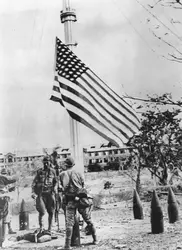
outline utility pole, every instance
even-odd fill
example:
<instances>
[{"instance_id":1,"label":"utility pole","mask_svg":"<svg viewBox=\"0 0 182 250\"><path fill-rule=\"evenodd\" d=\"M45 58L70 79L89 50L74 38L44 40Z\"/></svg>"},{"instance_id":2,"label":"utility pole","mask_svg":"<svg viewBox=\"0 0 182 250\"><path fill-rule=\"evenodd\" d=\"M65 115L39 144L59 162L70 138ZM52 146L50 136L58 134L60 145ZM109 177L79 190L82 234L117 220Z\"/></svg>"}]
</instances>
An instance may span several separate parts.
<instances>
[{"instance_id":1,"label":"utility pole","mask_svg":"<svg viewBox=\"0 0 182 250\"><path fill-rule=\"evenodd\" d=\"M76 45L77 47L77 43L73 40L72 31L73 22L75 22L77 21L76 14L75 10L70 7L70 0L63 0L63 10L62 10L60 15L61 21L64 25L65 39L65 43L69 48L69 49L73 50ZM79 141L79 126L78 122L74 120L70 117L70 122L69 120L70 128L70 147L71 153L73 156L75 160L77 169L79 171L83 174L84 173L83 158L83 149L80 144Z\"/></svg>"}]
</instances>

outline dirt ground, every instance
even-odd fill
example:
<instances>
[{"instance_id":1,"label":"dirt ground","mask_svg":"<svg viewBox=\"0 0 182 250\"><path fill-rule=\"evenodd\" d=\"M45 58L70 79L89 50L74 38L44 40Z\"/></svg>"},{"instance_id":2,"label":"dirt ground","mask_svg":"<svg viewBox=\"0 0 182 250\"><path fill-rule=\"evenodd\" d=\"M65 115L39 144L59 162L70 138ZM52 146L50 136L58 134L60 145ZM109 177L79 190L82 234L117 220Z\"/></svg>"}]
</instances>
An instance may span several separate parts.
<instances>
[{"instance_id":1,"label":"dirt ground","mask_svg":"<svg viewBox=\"0 0 182 250\"><path fill-rule=\"evenodd\" d=\"M169 224L168 220L167 205L167 195L160 196L160 203L162 207L164 219L164 233L160 234L151 234L150 213L150 208L151 202L150 198L146 201L142 200L144 215L144 220L135 220L133 216L133 205L132 201L133 185L130 178L117 172L110 172L108 173L93 173L86 177L86 182L93 194L99 193L99 197L98 204L100 208L93 211L92 216L97 229L98 238L99 242L97 246L90 244L92 240L91 236L86 236L81 229L81 242L82 246L73 249L87 250L85 249L105 250L118 249L143 250L147 249L156 250L170 249L171 250L182 249L182 222L181 218L182 212L182 195L176 195L179 210L180 220L173 224ZM32 250L36 249L47 250L57 249L59 247L64 245L64 218L62 214L60 214L60 224L61 231L60 233L56 232L56 225L53 229L53 232L58 235L58 239L43 243L32 243L25 241L17 242L15 236L9 238L4 245L4 249L19 249ZM142 184L144 189L155 187L147 172L142 178ZM37 226L37 213L30 214L30 229L35 230ZM18 216L13 216L13 228L18 230ZM112 184L112 188L105 190L103 189L104 183L109 180ZM17 236L26 232L18 231ZM122 194L129 192L129 195L124 195Z\"/></svg>"}]
</instances>

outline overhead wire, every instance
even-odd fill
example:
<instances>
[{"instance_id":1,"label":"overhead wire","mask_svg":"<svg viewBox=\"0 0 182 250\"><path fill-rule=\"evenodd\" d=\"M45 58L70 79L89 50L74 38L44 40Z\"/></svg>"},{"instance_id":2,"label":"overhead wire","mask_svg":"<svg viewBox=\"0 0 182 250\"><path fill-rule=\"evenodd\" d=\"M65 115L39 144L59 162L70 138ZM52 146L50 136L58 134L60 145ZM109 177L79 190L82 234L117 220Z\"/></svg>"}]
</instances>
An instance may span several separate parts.
<instances>
[{"instance_id":1,"label":"overhead wire","mask_svg":"<svg viewBox=\"0 0 182 250\"><path fill-rule=\"evenodd\" d=\"M154 14L147 8L138 0L134 0L144 8L150 15L151 13L152 17L169 31L169 33L166 33L167 35L170 34L177 38L181 43L182 39L180 36L179 36L165 24ZM166 40L160 36L157 36L152 30L153 35L157 38L162 42L175 50L180 55L182 54L180 50L178 49L171 43L170 43ZM161 56L169 61L180 63L182 63L181 59L181 55L180 57L176 56L172 53L173 54L168 53L169 58L163 55ZM171 24L171 21L169 21L165 12L164 16ZM169 16L170 20L172 20L171 17L170 18ZM174 24L173 27L175 28Z\"/></svg>"},{"instance_id":2,"label":"overhead wire","mask_svg":"<svg viewBox=\"0 0 182 250\"><path fill-rule=\"evenodd\" d=\"M118 8L120 12L130 25L136 33L145 44L153 53L155 53L158 58L164 58L164 56L160 54L153 48L152 47L144 37L136 28L132 23L128 17L124 14L120 7L121 6L118 6L115 0L111 0L117 7Z\"/></svg>"},{"instance_id":3,"label":"overhead wire","mask_svg":"<svg viewBox=\"0 0 182 250\"><path fill-rule=\"evenodd\" d=\"M146 7L138 0L134 0L144 9L146 10L144 11L146 11L154 18L162 25L169 31L172 33L170 34L172 34L178 39L182 42L182 38L179 36L172 30L164 23L154 14Z\"/></svg>"},{"instance_id":4,"label":"overhead wire","mask_svg":"<svg viewBox=\"0 0 182 250\"><path fill-rule=\"evenodd\" d=\"M162 54L161 54L158 52L153 48L152 47L143 36L141 33L140 35L140 33L132 23L129 18L125 15L121 9L117 4L115 0L112 0L114 3L116 5L123 16L128 22L136 33L141 39L150 50L155 53L158 58L160 58L170 61L175 62L179 62L174 59L170 58L169 58ZM165 43L168 45L170 45L167 42ZM173 47L172 45L169 47ZM162 42L162 39L158 39L161 40Z\"/></svg>"}]
</instances>

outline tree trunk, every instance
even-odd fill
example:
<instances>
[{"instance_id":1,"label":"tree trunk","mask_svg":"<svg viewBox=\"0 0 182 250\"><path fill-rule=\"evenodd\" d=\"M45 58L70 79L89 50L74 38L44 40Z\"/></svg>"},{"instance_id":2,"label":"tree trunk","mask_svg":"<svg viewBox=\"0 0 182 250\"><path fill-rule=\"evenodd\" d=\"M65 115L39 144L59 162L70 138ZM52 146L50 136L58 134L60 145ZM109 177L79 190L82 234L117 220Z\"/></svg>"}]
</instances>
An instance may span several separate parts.
<instances>
[{"instance_id":1,"label":"tree trunk","mask_svg":"<svg viewBox=\"0 0 182 250\"><path fill-rule=\"evenodd\" d=\"M139 165L137 171L136 187L136 190L138 194L140 194L141 188L141 184L140 180L141 174L141 164L139 159Z\"/></svg>"},{"instance_id":2,"label":"tree trunk","mask_svg":"<svg viewBox=\"0 0 182 250\"><path fill-rule=\"evenodd\" d=\"M168 183L168 177L167 168L164 164L164 169L162 173L162 177L161 177L160 181L162 185L167 185Z\"/></svg>"},{"instance_id":3,"label":"tree trunk","mask_svg":"<svg viewBox=\"0 0 182 250\"><path fill-rule=\"evenodd\" d=\"M163 167L162 175L160 181L162 185L167 185L168 183L168 177L167 166L165 162L163 154L161 152L161 163Z\"/></svg>"}]
</instances>

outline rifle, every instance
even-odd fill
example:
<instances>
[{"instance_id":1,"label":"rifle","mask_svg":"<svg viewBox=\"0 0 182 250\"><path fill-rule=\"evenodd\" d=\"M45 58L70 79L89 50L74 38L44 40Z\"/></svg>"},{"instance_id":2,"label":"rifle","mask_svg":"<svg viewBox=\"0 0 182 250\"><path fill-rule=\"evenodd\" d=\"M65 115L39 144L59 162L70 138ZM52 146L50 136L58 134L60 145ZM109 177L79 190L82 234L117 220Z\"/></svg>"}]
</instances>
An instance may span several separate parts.
<instances>
[{"instance_id":1,"label":"rifle","mask_svg":"<svg viewBox=\"0 0 182 250\"><path fill-rule=\"evenodd\" d=\"M55 219L56 224L57 222L58 232L60 231L59 224L59 207L60 209L59 202L59 195L58 191L55 195L56 201L55 214L54 213Z\"/></svg>"},{"instance_id":2,"label":"rifle","mask_svg":"<svg viewBox=\"0 0 182 250\"><path fill-rule=\"evenodd\" d=\"M51 155L50 160L51 158L51 162L54 166L56 172L57 180L57 191L55 195L56 204L54 216L55 216L55 222L57 223L58 231L58 232L60 231L59 224L59 213L60 205L61 201L59 193L60 192L59 187L59 167L57 161L57 151L56 153L55 149Z\"/></svg>"},{"instance_id":3,"label":"rifle","mask_svg":"<svg viewBox=\"0 0 182 250\"><path fill-rule=\"evenodd\" d=\"M56 222L58 227L58 231L60 230L59 225L59 212L61 201L61 199L59 193L60 192L59 187L59 167L57 161L58 156L57 149L61 148L59 147L61 146L58 146L54 148L52 153L50 155L47 150L48 149L43 149L44 153L48 156L56 171L57 181L58 185L57 187L57 191L55 195L55 199L56 201L54 217L55 217L55 224Z\"/></svg>"}]
</instances>

